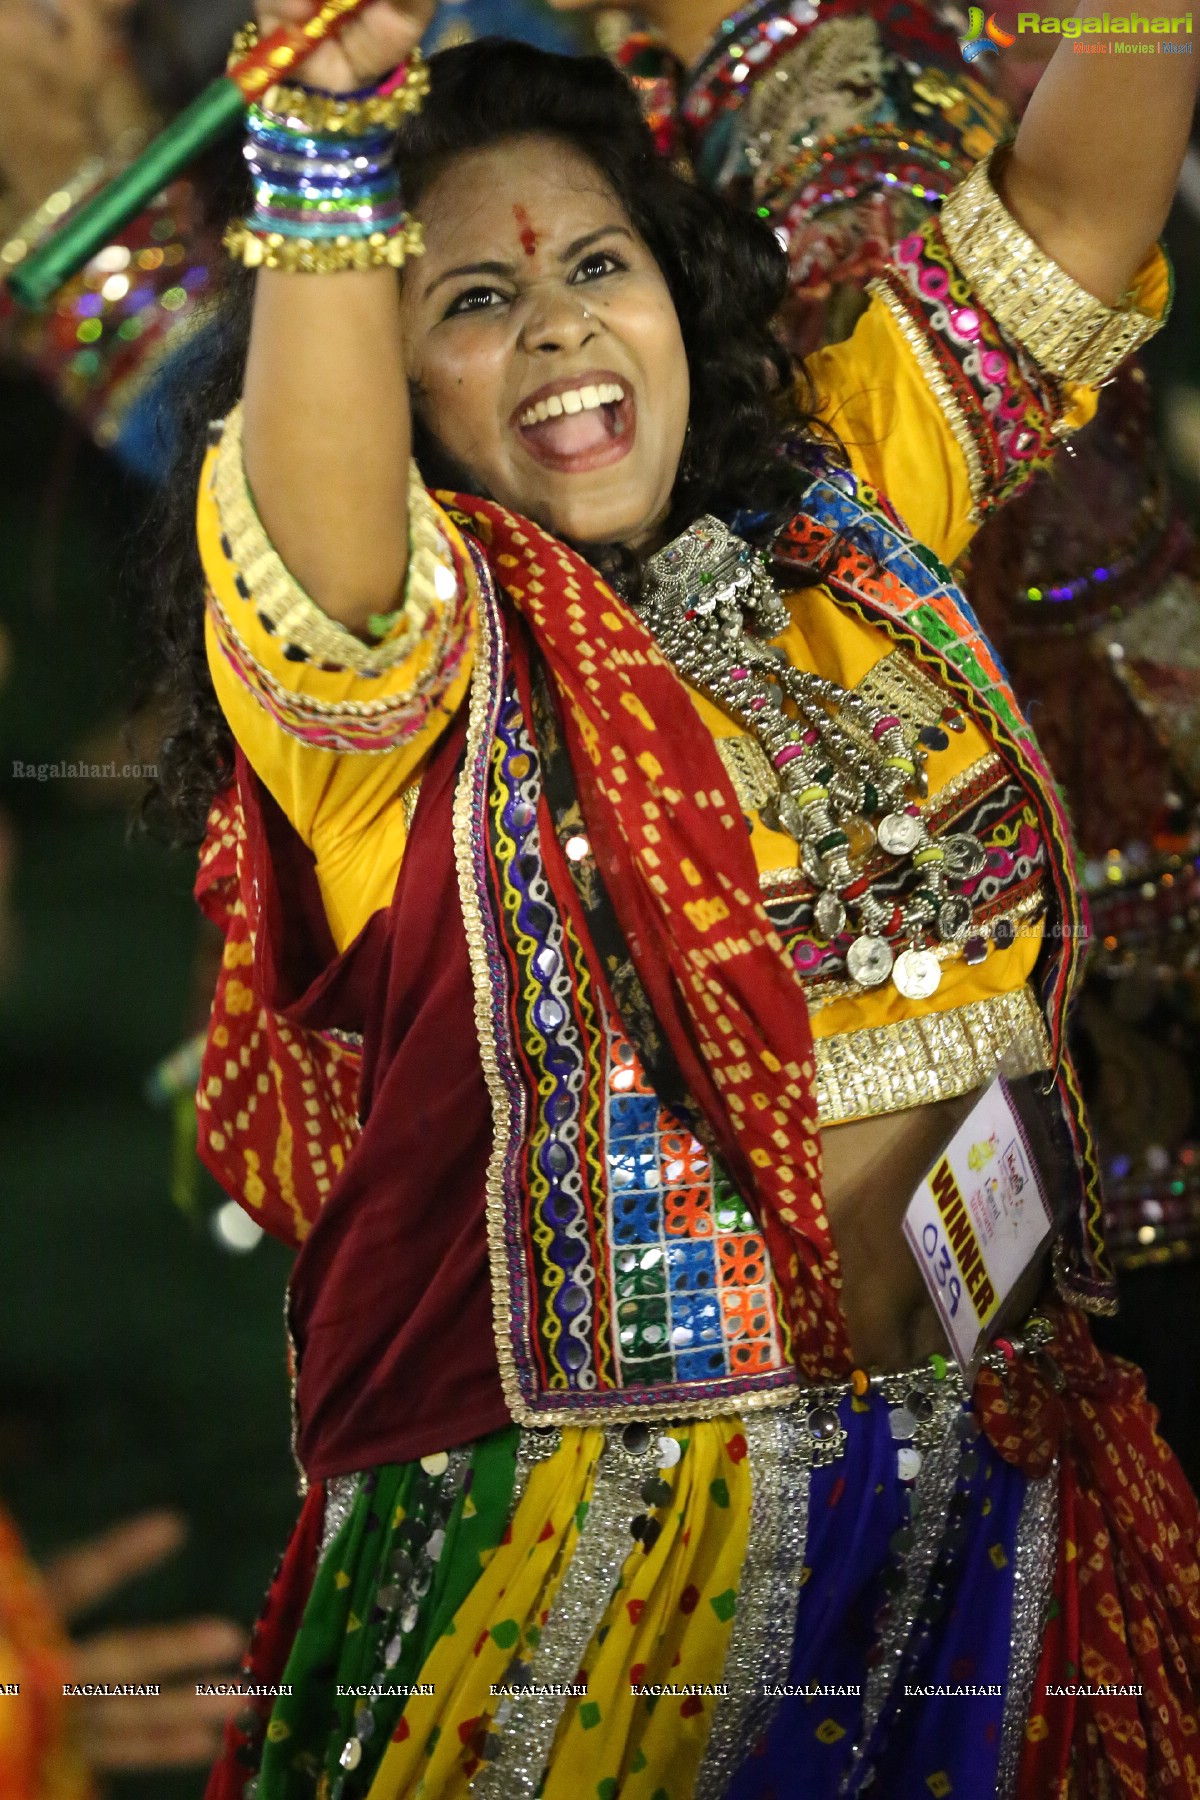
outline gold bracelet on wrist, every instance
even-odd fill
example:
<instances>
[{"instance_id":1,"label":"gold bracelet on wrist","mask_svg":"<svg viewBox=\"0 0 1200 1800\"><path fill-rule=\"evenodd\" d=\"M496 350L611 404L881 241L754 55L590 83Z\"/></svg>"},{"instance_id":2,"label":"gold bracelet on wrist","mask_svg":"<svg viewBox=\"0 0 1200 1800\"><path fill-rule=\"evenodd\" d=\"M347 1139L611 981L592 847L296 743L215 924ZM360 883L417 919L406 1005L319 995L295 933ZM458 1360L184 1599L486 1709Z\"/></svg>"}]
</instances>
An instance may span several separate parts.
<instances>
[{"instance_id":1,"label":"gold bracelet on wrist","mask_svg":"<svg viewBox=\"0 0 1200 1800\"><path fill-rule=\"evenodd\" d=\"M396 232L376 232L365 238L339 237L325 240L257 233L243 220L229 225L223 241L232 258L250 268L264 268L291 273L325 274L352 271L362 271L388 266L399 268L410 258L424 252L423 230L419 222L407 218Z\"/></svg>"},{"instance_id":2,"label":"gold bracelet on wrist","mask_svg":"<svg viewBox=\"0 0 1200 1800\"><path fill-rule=\"evenodd\" d=\"M939 221L946 245L980 303L1002 329L1023 348L1044 371L1062 380L1093 384L1105 382L1121 362L1158 330L1162 322L1129 304L1113 308L1087 291L1044 253L1007 210L992 180L992 163L1002 146L991 152L943 202Z\"/></svg>"},{"instance_id":3,"label":"gold bracelet on wrist","mask_svg":"<svg viewBox=\"0 0 1200 1800\"><path fill-rule=\"evenodd\" d=\"M296 86L275 85L267 90L258 104L263 112L286 123L303 126L320 134L355 136L373 130L397 130L405 117L419 111L429 90L428 69L419 51L414 51L406 64L402 84L389 93L346 99Z\"/></svg>"},{"instance_id":4,"label":"gold bracelet on wrist","mask_svg":"<svg viewBox=\"0 0 1200 1800\"><path fill-rule=\"evenodd\" d=\"M251 19L246 24L235 31L226 63L228 69L257 47L260 40L259 28L256 20Z\"/></svg>"}]
</instances>

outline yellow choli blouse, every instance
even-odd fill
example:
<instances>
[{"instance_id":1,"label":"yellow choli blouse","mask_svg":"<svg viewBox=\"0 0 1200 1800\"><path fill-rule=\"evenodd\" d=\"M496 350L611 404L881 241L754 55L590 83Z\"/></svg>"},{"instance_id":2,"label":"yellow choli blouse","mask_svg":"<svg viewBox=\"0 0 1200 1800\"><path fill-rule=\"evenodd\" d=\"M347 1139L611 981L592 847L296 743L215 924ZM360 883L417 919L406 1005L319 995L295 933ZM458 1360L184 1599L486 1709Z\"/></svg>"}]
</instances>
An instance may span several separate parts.
<instances>
[{"instance_id":1,"label":"yellow choli blouse","mask_svg":"<svg viewBox=\"0 0 1200 1800\"><path fill-rule=\"evenodd\" d=\"M405 601L387 637L367 645L322 614L285 569L255 512L242 464L238 411L220 432L202 475L198 508L199 543L210 592L206 629L210 669L220 704L251 766L310 848L333 940L343 950L375 911L391 904L421 770L436 739L465 697L470 673L473 608L469 562L452 523L426 492L415 469L410 483L411 557ZM1027 917L1008 944L995 940L983 960L968 962L960 946L944 946L942 983L928 1000L907 1000L894 985L813 996L821 1119L827 1124L970 1090L1003 1059L1014 1074L1046 1066L1049 1040L1029 981L1041 943L1041 924ZM855 474L886 496L915 538L951 565L963 554L989 495L958 406L890 289L880 282L851 339L813 355L807 366L825 419L835 428ZM850 687L915 677L909 663L881 630L854 617L820 587L789 595L791 622L779 640L793 663ZM765 898L786 890L800 859L796 840L764 826L745 778L754 749L734 720L694 689L692 701L717 741L745 809ZM1065 297L1090 313L1100 334L1127 317L1146 336L1165 311L1169 274L1160 251L1148 258L1133 290L1137 310L1116 313L1085 295L1026 239L1028 264L1046 264L1060 311ZM996 754L980 728L969 720L927 759L930 811ZM1063 378L1056 435L1086 424L1096 407L1094 385ZM972 298L988 284L975 243ZM985 296L991 318L1005 312L1002 293ZM1075 353L1075 364L1094 372L1095 360ZM1016 339L1027 353L1036 327ZM973 261L954 246L959 267Z\"/></svg>"}]
</instances>

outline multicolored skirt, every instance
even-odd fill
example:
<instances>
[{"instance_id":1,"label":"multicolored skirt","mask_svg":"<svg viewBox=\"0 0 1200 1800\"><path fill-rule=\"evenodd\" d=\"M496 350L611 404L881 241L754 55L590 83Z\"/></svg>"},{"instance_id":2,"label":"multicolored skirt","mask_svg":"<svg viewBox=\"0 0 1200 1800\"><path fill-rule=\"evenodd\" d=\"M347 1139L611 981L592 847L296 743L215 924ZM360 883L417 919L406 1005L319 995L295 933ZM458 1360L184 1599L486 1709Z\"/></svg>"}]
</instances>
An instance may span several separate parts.
<instances>
[{"instance_id":1,"label":"multicolored skirt","mask_svg":"<svg viewBox=\"0 0 1200 1800\"><path fill-rule=\"evenodd\" d=\"M986 1800L1013 1792L1055 1561L1056 1474L1029 1481L983 1438L957 1378L926 1371L875 1378L861 1396L846 1388L804 1391L796 1405L684 1424L501 1431L466 1447L330 1482L311 1496L260 1623L246 1675L264 1691L250 1704L208 1789L213 1800L409 1800L827 1800L867 1792Z\"/></svg>"}]
</instances>

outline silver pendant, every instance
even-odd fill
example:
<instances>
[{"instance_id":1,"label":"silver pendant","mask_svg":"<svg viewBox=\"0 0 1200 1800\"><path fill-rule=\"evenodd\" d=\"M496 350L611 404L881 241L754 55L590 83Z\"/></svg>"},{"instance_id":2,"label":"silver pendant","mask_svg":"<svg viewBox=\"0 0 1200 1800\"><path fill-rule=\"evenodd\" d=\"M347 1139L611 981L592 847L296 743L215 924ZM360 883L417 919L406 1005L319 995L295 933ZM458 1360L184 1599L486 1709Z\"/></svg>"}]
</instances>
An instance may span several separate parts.
<instances>
[{"instance_id":1,"label":"silver pendant","mask_svg":"<svg viewBox=\"0 0 1200 1800\"><path fill-rule=\"evenodd\" d=\"M942 902L937 912L937 932L943 942L954 941L964 936L969 929L972 918L972 908L970 902L963 895L952 895Z\"/></svg>"},{"instance_id":2,"label":"silver pendant","mask_svg":"<svg viewBox=\"0 0 1200 1800\"><path fill-rule=\"evenodd\" d=\"M814 919L817 929L824 938L831 939L844 930L847 918L846 908L836 894L828 890L820 894L814 908Z\"/></svg>"},{"instance_id":3,"label":"silver pendant","mask_svg":"<svg viewBox=\"0 0 1200 1800\"><path fill-rule=\"evenodd\" d=\"M951 880L962 881L973 878L982 872L986 864L986 851L978 838L968 832L948 835L940 841L944 851L946 872Z\"/></svg>"},{"instance_id":4,"label":"silver pendant","mask_svg":"<svg viewBox=\"0 0 1200 1800\"><path fill-rule=\"evenodd\" d=\"M876 829L877 839L881 847L890 855L897 857L906 856L916 849L925 835L922 820L906 812L896 812L885 815L880 821Z\"/></svg>"},{"instance_id":5,"label":"silver pendant","mask_svg":"<svg viewBox=\"0 0 1200 1800\"><path fill-rule=\"evenodd\" d=\"M891 972L893 964L893 952L885 939L871 935L862 935L852 943L847 953L847 969L852 981L863 987L874 987L883 983Z\"/></svg>"},{"instance_id":6,"label":"silver pendant","mask_svg":"<svg viewBox=\"0 0 1200 1800\"><path fill-rule=\"evenodd\" d=\"M776 812L779 828L795 838L798 842L802 841L803 823L802 813L792 796L785 791L776 802Z\"/></svg>"},{"instance_id":7,"label":"silver pendant","mask_svg":"<svg viewBox=\"0 0 1200 1800\"><path fill-rule=\"evenodd\" d=\"M829 878L823 860L811 844L799 838L800 848L800 866L814 888L821 890Z\"/></svg>"},{"instance_id":8,"label":"silver pendant","mask_svg":"<svg viewBox=\"0 0 1200 1800\"><path fill-rule=\"evenodd\" d=\"M939 986L942 977L941 966L937 958L929 951L910 948L895 959L892 975L895 986L904 997L911 1000L923 1000L933 994Z\"/></svg>"}]
</instances>

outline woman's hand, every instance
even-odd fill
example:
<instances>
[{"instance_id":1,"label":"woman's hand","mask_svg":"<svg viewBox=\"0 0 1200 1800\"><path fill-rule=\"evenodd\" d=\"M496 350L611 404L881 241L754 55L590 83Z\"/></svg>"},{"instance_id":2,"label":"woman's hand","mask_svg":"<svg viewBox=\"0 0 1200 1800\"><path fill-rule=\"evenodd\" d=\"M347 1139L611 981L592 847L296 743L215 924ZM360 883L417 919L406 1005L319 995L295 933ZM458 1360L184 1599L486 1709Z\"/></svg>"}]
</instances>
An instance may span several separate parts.
<instances>
[{"instance_id":1,"label":"woman's hand","mask_svg":"<svg viewBox=\"0 0 1200 1800\"><path fill-rule=\"evenodd\" d=\"M240 1627L222 1619L195 1619L156 1626L119 1628L74 1641L73 1680L82 1683L161 1683L158 1696L81 1700L81 1746L90 1766L99 1773L133 1772L202 1765L211 1762L219 1748L225 1718L240 1704L234 1696L196 1695L196 1684L229 1683L245 1638ZM92 1609L138 1575L149 1571L178 1549L185 1534L183 1522L172 1513L147 1513L55 1558L42 1572L50 1599L64 1618ZM163 1678L187 1677L174 1683Z\"/></svg>"},{"instance_id":2,"label":"woman's hand","mask_svg":"<svg viewBox=\"0 0 1200 1800\"><path fill-rule=\"evenodd\" d=\"M246 474L267 534L292 575L330 617L358 632L373 614L392 610L403 591L408 559L408 480L411 422L396 270L385 266L321 276L259 270L244 394L244 453ZM433 14L434 0L373 1L300 66L297 79L336 93L372 86L412 52ZM305 21L315 9L308 0L260 0L260 30Z\"/></svg>"},{"instance_id":3,"label":"woman's hand","mask_svg":"<svg viewBox=\"0 0 1200 1800\"><path fill-rule=\"evenodd\" d=\"M125 51L124 18L132 0L0 0L0 176L18 218L31 211L57 186L66 181L86 157L105 150L133 125L151 126L153 110L130 65Z\"/></svg>"},{"instance_id":4,"label":"woman's hand","mask_svg":"<svg viewBox=\"0 0 1200 1800\"><path fill-rule=\"evenodd\" d=\"M426 30L435 12L435 0L408 0L401 6L389 0L376 0L350 19L336 35L321 45L302 66L298 79L333 92L351 91L373 85L409 56ZM316 8L312 0L263 0L257 7L258 24L264 36L282 24L304 24Z\"/></svg>"}]
</instances>

